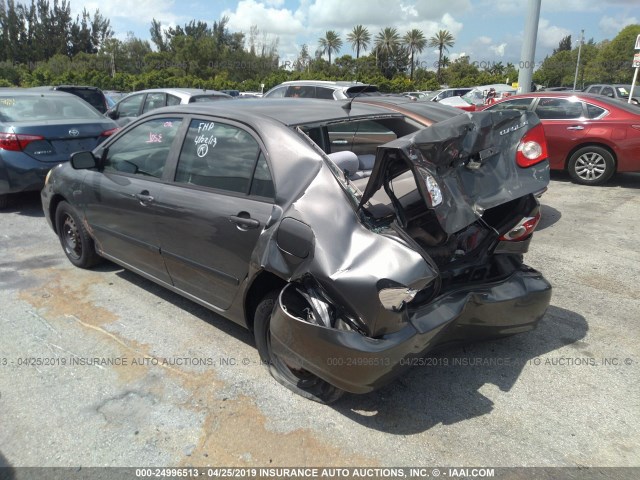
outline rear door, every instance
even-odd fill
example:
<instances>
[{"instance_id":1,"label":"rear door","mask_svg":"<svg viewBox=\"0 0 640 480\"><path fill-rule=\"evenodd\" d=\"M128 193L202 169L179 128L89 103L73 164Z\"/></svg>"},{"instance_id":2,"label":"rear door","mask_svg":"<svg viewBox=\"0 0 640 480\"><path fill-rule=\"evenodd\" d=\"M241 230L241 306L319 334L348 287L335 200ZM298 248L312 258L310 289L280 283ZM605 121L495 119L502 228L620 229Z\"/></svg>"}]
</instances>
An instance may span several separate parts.
<instances>
[{"instance_id":1,"label":"rear door","mask_svg":"<svg viewBox=\"0 0 640 480\"><path fill-rule=\"evenodd\" d=\"M102 171L88 171L84 181L83 197L86 218L99 250L137 270L169 284L170 279L161 256L156 226L158 211L157 204L161 199L167 163L172 153L182 122L182 118L172 117L149 119L131 128L106 146Z\"/></svg>"},{"instance_id":2,"label":"rear door","mask_svg":"<svg viewBox=\"0 0 640 480\"><path fill-rule=\"evenodd\" d=\"M228 308L236 294L240 285L247 275L252 254L261 233L272 211L274 188L265 152L258 137L241 125L227 120L221 121L211 118L192 118L178 158L172 183L164 187L162 198L156 204L158 211L158 231L161 250L173 283L176 287L220 309Z\"/></svg>"}]
</instances>

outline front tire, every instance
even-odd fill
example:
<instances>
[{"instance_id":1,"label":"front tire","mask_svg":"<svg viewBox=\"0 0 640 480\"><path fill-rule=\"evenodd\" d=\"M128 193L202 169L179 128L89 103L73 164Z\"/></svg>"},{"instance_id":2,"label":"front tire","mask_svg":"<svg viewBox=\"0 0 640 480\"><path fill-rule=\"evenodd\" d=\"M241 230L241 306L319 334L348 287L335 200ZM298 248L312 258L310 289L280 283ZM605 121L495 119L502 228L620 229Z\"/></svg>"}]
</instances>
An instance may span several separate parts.
<instances>
[{"instance_id":1,"label":"front tire","mask_svg":"<svg viewBox=\"0 0 640 480\"><path fill-rule=\"evenodd\" d=\"M264 297L257 307L254 319L254 334L257 348L262 362L268 365L270 373L274 379L290 390L308 399L325 404L330 404L337 401L345 392L304 369L291 367L281 358L273 353L271 346L270 320L280 291L273 291Z\"/></svg>"},{"instance_id":2,"label":"front tire","mask_svg":"<svg viewBox=\"0 0 640 480\"><path fill-rule=\"evenodd\" d=\"M79 216L71 206L67 202L63 201L57 206L55 217L56 226L61 245L67 257L72 264L81 268L89 268L101 262L102 258L96 253L93 240L87 231Z\"/></svg>"},{"instance_id":3,"label":"front tire","mask_svg":"<svg viewBox=\"0 0 640 480\"><path fill-rule=\"evenodd\" d=\"M568 164L568 172L572 179L577 183L585 185L601 185L607 182L615 172L615 161L612 154L604 148L596 146L589 146L578 149L570 158Z\"/></svg>"}]
</instances>

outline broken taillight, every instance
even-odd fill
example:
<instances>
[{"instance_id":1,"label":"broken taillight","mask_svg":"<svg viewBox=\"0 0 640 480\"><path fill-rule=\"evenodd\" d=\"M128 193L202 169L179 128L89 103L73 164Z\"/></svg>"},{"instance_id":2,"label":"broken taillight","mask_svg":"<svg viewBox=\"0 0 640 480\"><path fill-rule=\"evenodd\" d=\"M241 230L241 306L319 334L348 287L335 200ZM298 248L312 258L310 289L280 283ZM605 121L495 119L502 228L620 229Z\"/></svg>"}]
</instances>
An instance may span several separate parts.
<instances>
[{"instance_id":1,"label":"broken taillight","mask_svg":"<svg viewBox=\"0 0 640 480\"><path fill-rule=\"evenodd\" d=\"M538 124L526 133L521 140L517 148L516 157L517 164L521 167L526 168L543 161L548 157L548 153L546 139L542 124Z\"/></svg>"},{"instance_id":2,"label":"broken taillight","mask_svg":"<svg viewBox=\"0 0 640 480\"><path fill-rule=\"evenodd\" d=\"M524 239L530 235L534 231L538 224L541 218L541 213L537 212L535 216L523 218L520 222L509 231L499 238L502 241L519 241Z\"/></svg>"}]
</instances>

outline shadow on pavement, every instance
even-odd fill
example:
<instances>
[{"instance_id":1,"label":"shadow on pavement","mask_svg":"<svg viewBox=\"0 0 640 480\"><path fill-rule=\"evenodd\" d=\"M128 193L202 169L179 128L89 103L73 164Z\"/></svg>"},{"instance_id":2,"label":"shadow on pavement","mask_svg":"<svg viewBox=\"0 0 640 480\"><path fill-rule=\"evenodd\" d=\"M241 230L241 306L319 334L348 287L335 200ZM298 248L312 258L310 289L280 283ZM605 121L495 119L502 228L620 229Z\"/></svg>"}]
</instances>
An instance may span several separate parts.
<instances>
[{"instance_id":1,"label":"shadow on pavement","mask_svg":"<svg viewBox=\"0 0 640 480\"><path fill-rule=\"evenodd\" d=\"M372 429L399 435L416 434L427 430L439 424L448 425L488 414L493 410L493 402L478 391L486 384L493 384L503 392L508 392L516 383L524 367L532 364L539 357L584 338L588 330L588 325L584 317L570 311L551 306L536 330L504 339L460 347L427 357L424 366L414 366L403 376L386 387L366 395L347 395L331 407L356 422Z\"/></svg>"},{"instance_id":2,"label":"shadow on pavement","mask_svg":"<svg viewBox=\"0 0 640 480\"><path fill-rule=\"evenodd\" d=\"M588 189L593 188L605 188L618 187L634 189L640 189L640 173L616 173L606 184L599 186L589 186L576 184L577 187ZM566 171L551 171L551 180L568 183L572 182L571 178Z\"/></svg>"},{"instance_id":3,"label":"shadow on pavement","mask_svg":"<svg viewBox=\"0 0 640 480\"><path fill-rule=\"evenodd\" d=\"M40 196L40 192L26 192L17 194L9 195L8 201L8 205L5 209L0 210L0 214L11 213L17 213L20 215L31 217L44 217Z\"/></svg>"},{"instance_id":4,"label":"shadow on pavement","mask_svg":"<svg viewBox=\"0 0 640 480\"><path fill-rule=\"evenodd\" d=\"M227 334L251 346L255 346L253 334L243 327L188 299L134 273L122 268L116 275L137 286L151 293L165 301L206 322ZM120 267L110 263L118 270Z\"/></svg>"},{"instance_id":5,"label":"shadow on pavement","mask_svg":"<svg viewBox=\"0 0 640 480\"><path fill-rule=\"evenodd\" d=\"M535 231L540 231L553 225L560 220L562 216L561 212L554 208L544 204L540 204L541 217L540 221Z\"/></svg>"},{"instance_id":6,"label":"shadow on pavement","mask_svg":"<svg viewBox=\"0 0 640 480\"><path fill-rule=\"evenodd\" d=\"M13 467L4 456L0 451L0 480L11 480L15 479L15 471Z\"/></svg>"}]
</instances>

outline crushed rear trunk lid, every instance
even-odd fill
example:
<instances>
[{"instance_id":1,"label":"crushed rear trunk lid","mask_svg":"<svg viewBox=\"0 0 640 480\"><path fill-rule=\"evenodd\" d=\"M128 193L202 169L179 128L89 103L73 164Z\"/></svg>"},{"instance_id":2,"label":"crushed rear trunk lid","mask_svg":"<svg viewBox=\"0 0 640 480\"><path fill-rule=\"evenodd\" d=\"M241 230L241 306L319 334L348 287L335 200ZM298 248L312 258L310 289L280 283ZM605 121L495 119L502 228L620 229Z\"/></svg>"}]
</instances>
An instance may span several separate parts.
<instances>
[{"instance_id":1,"label":"crushed rear trunk lid","mask_svg":"<svg viewBox=\"0 0 640 480\"><path fill-rule=\"evenodd\" d=\"M485 210L544 189L549 182L549 167L547 159L524 168L516 164L516 153L519 143L527 132L540 123L538 117L532 112L507 111L497 112L477 112L454 117L378 147L375 164L360 203L360 207L366 204L378 190L391 180L406 172L412 172L420 194L429 209L433 209L443 230L449 234L457 232L479 219Z\"/></svg>"}]
</instances>

